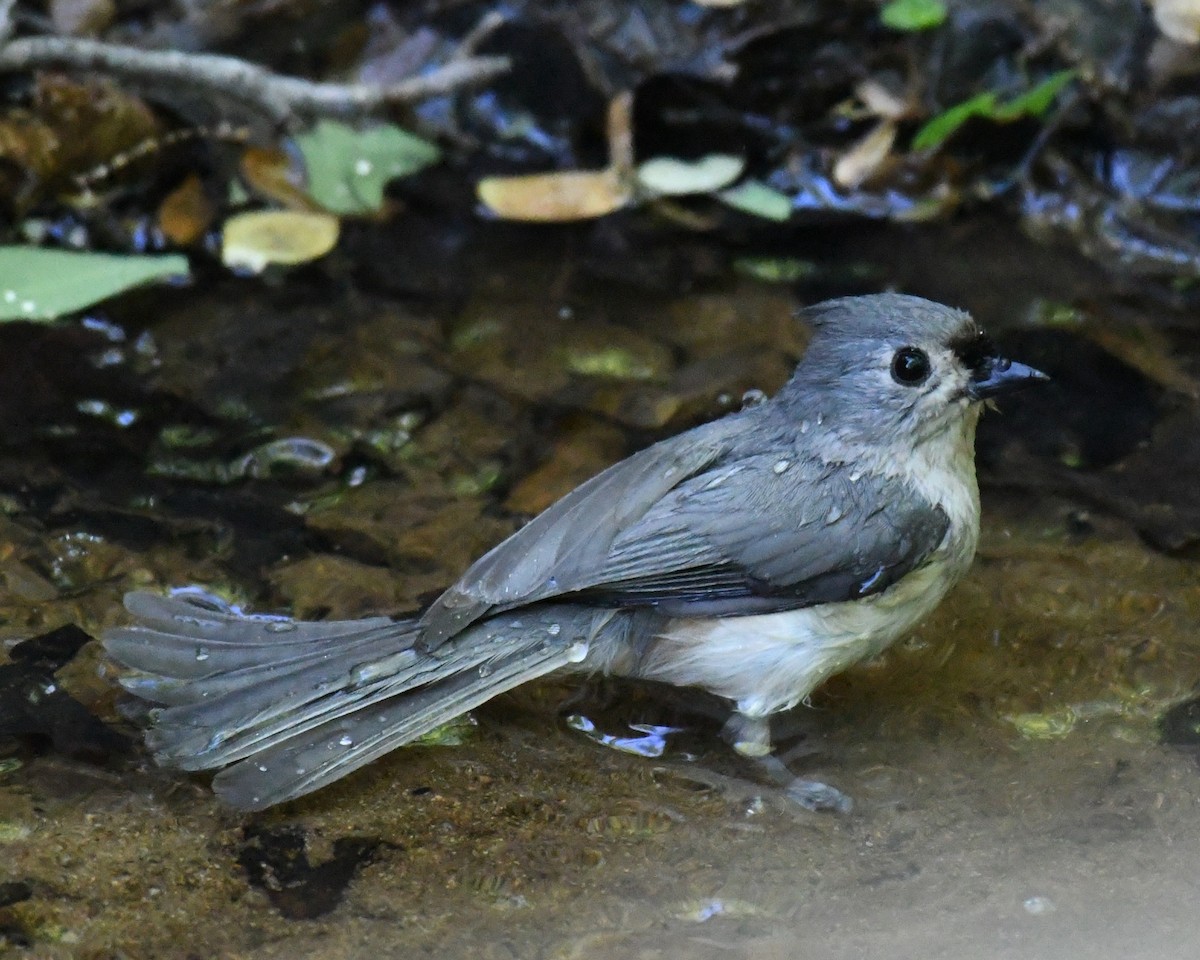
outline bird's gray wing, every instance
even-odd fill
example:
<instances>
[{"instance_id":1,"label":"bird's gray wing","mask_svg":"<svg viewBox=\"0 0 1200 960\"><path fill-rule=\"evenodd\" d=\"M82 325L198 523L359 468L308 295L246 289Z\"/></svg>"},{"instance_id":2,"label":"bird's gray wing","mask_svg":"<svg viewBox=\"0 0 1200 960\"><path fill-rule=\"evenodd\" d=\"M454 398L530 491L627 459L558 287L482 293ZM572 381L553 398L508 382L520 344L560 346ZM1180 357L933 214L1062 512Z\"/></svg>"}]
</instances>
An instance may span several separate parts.
<instances>
[{"instance_id":1,"label":"bird's gray wing","mask_svg":"<svg viewBox=\"0 0 1200 960\"><path fill-rule=\"evenodd\" d=\"M853 599L880 592L925 562L942 543L950 523L945 513L894 478L856 472L847 465L798 460L774 452L750 455L719 466L674 488L613 542L607 561L576 599L614 606L653 605L674 616L727 616L769 612Z\"/></svg>"},{"instance_id":2,"label":"bird's gray wing","mask_svg":"<svg viewBox=\"0 0 1200 960\"><path fill-rule=\"evenodd\" d=\"M730 454L746 414L711 422L638 452L587 481L475 562L457 583L440 596L422 616L420 648L433 650L488 613L583 590L597 583L596 575L606 564L614 541L680 484L701 474Z\"/></svg>"}]
</instances>

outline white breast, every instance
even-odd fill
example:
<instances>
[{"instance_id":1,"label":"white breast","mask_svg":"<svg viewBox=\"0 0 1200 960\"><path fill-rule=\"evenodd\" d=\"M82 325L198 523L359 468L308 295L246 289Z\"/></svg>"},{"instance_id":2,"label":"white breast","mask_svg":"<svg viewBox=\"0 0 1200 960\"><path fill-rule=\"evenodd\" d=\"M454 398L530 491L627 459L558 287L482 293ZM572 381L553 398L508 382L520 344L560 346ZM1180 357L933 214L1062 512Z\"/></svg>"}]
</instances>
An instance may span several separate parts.
<instances>
[{"instance_id":1,"label":"white breast","mask_svg":"<svg viewBox=\"0 0 1200 960\"><path fill-rule=\"evenodd\" d=\"M970 567L978 540L979 504L973 461L974 417L969 417L958 443L925 445L945 454L934 460L926 453L895 459L907 467L898 479L944 510L950 521L947 535L928 563L876 596L775 614L717 619L675 619L650 646L633 672L638 676L678 685L702 687L736 702L739 713L756 718L794 707L825 679L861 660L878 654L928 615Z\"/></svg>"}]
</instances>

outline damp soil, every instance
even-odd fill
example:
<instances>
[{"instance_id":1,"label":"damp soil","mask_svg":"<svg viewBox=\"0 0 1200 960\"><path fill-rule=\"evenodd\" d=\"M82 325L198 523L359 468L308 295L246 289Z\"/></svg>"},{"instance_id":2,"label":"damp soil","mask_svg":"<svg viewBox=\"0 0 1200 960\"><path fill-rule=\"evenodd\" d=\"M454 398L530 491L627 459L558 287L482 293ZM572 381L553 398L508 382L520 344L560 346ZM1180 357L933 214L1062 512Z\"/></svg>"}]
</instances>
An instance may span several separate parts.
<instances>
[{"instance_id":1,"label":"damp soil","mask_svg":"<svg viewBox=\"0 0 1200 960\"><path fill-rule=\"evenodd\" d=\"M27 386L21 403L6 404L1 634L22 707L0 755L0 953L41 958L670 958L1192 958L1200 931L1195 863L1200 862L1200 749L1194 700L1200 680L1200 566L1185 535L1194 493L1170 471L1194 453L1178 425L1194 415L1188 317L1172 319L1034 246L965 262L959 237L939 252L956 269L930 271L937 245L882 233L850 250L914 292L938 295L974 309L1001 337L1061 366L1063 391L1032 414L1014 397L980 437L986 521L974 570L909 640L827 684L780 725L782 749L795 772L835 785L855 800L846 815L799 810L726 752L699 697L621 684L581 689L553 679L489 703L439 745L403 749L311 797L250 817L219 808L202 778L157 770L137 747L99 650L66 627L94 636L120 619L122 592L197 584L262 609L338 617L416 608L488 546L585 477L655 437L736 406L747 388L775 389L804 344L794 307L845 287L841 279L790 290L726 276L671 293L581 280L563 250L491 256L451 301L411 301L296 275L282 287L215 284L53 331L5 330L7 358ZM639 739L649 726L674 728L660 757L623 754L581 734L562 714L585 716L611 739ZM1044 270L1019 290L1003 282L1005 266L1040 258Z\"/></svg>"}]
</instances>

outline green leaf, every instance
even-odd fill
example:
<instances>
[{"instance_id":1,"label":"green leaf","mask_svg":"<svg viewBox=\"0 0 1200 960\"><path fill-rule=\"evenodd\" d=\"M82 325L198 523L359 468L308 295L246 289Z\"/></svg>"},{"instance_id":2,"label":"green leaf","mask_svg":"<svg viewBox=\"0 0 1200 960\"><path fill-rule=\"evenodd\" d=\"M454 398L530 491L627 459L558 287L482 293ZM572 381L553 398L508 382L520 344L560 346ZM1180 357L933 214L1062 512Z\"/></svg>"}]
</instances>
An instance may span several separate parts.
<instances>
[{"instance_id":1,"label":"green leaf","mask_svg":"<svg viewBox=\"0 0 1200 960\"><path fill-rule=\"evenodd\" d=\"M313 129L295 138L307 168L309 193L327 210L339 214L364 214L376 212L382 206L384 186L391 180L412 174L436 162L441 155L437 147L393 125L381 125L361 130L339 122L322 120Z\"/></svg>"},{"instance_id":2,"label":"green leaf","mask_svg":"<svg viewBox=\"0 0 1200 960\"><path fill-rule=\"evenodd\" d=\"M792 201L787 195L756 180L748 180L718 193L719 199L728 205L751 215L779 222L785 222L790 218L792 211Z\"/></svg>"},{"instance_id":3,"label":"green leaf","mask_svg":"<svg viewBox=\"0 0 1200 960\"><path fill-rule=\"evenodd\" d=\"M123 255L69 251L27 246L0 246L0 322L15 320L47 321L90 306L116 294L154 280L186 277L189 271L188 260L182 255L153 256Z\"/></svg>"},{"instance_id":4,"label":"green leaf","mask_svg":"<svg viewBox=\"0 0 1200 960\"><path fill-rule=\"evenodd\" d=\"M881 10L881 20L886 26L899 31L918 31L934 28L941 25L947 17L946 5L940 0L890 0Z\"/></svg>"},{"instance_id":5,"label":"green leaf","mask_svg":"<svg viewBox=\"0 0 1200 960\"><path fill-rule=\"evenodd\" d=\"M1015 120L1025 116L1040 117L1050 108L1059 92L1076 77L1076 71L1068 69L1056 72L1029 91L998 107L992 114L992 118L1000 122Z\"/></svg>"},{"instance_id":6,"label":"green leaf","mask_svg":"<svg viewBox=\"0 0 1200 960\"><path fill-rule=\"evenodd\" d=\"M913 150L923 150L938 147L972 117L989 115L995 108L997 99L995 92L984 92L947 110L928 121L915 135L912 144Z\"/></svg>"},{"instance_id":7,"label":"green leaf","mask_svg":"<svg viewBox=\"0 0 1200 960\"><path fill-rule=\"evenodd\" d=\"M1076 77L1075 70L1063 70L1053 74L1030 90L1001 105L994 91L981 93L947 110L928 121L915 135L912 142L912 150L924 150L939 147L970 118L978 116L1002 123L1010 122L1026 117L1040 117L1049 109L1058 93Z\"/></svg>"}]
</instances>

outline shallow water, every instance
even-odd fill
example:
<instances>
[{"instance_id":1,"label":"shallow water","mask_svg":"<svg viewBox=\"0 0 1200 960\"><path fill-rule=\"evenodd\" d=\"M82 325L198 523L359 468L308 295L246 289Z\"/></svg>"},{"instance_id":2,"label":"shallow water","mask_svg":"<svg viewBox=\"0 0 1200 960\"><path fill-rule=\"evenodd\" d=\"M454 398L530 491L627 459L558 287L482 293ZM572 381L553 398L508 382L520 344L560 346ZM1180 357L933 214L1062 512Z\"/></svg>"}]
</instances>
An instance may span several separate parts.
<instances>
[{"instance_id":1,"label":"shallow water","mask_svg":"<svg viewBox=\"0 0 1200 960\"><path fill-rule=\"evenodd\" d=\"M0 925L15 956L134 957L828 958L1192 958L1200 929L1195 865L1200 861L1200 751L1161 744L1157 718L1200 681L1200 561L1153 552L1123 522L1069 501L985 486L985 531L974 571L909 641L828 684L784 723L792 768L846 790L856 805L846 816L797 810L726 753L696 698L619 686L587 693L570 706L612 738L641 736L631 723L681 727L656 759L599 746L557 716L572 688L552 681L485 706L457 745L405 749L312 797L249 818L218 809L203 781L155 770L142 756L82 759L28 746L0 777L1 880L24 884L26 896L0 910ZM566 297L555 265L520 276L497 270L461 306L418 309L364 296L228 306L229 290L180 297L151 328L154 345L109 364L155 392L126 398L149 426L83 465L52 408L29 440L31 487L9 504L2 572L9 591L0 634L9 642L72 621L93 634L117 619L123 590L196 583L306 616L390 612L413 607L531 512L646 439L734 405L747 387L775 388L802 344L788 293L751 284L653 300L611 290ZM106 668L92 644L57 674L69 691L108 721L118 719ZM282 460L273 442L292 435L318 440L335 454L334 468Z\"/></svg>"}]
</instances>

